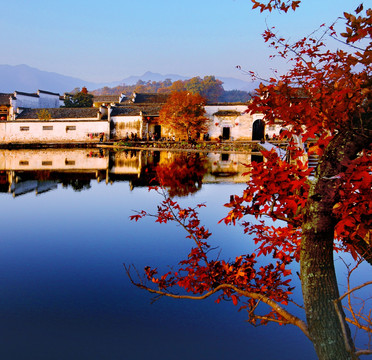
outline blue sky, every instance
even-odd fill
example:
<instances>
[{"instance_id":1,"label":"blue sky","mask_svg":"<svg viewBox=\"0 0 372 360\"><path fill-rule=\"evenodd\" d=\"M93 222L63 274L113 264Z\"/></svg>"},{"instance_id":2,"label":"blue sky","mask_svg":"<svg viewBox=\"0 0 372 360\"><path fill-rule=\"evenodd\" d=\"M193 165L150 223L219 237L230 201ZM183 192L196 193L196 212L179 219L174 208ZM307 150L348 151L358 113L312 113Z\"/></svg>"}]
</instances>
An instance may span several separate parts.
<instances>
[{"instance_id":1,"label":"blue sky","mask_svg":"<svg viewBox=\"0 0 372 360\"><path fill-rule=\"evenodd\" d=\"M164 74L174 73L187 76L217 75L234 77L249 80L234 67L240 64L244 69L257 71L262 76L269 76L272 68L284 69L282 65L267 59L272 52L263 41L261 35L267 24L275 27L282 35L295 39L309 33L323 23L331 23L345 11L353 11L362 0L303 0L302 5L294 14L263 13L251 10L251 0L105 0L66 0L62 1L48 0L13 0L2 3L3 16L0 25L2 37L2 50L0 64L26 64L39 69L76 77L89 81L103 82L120 80L131 75L140 75L147 71L158 72Z\"/></svg>"}]
</instances>

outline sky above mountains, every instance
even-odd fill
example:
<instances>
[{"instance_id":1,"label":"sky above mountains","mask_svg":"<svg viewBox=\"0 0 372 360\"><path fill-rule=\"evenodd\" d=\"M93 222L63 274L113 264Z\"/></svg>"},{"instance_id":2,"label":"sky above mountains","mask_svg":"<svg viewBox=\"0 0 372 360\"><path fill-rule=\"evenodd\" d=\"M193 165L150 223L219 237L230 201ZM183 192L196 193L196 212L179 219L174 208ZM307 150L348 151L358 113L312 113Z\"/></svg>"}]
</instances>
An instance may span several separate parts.
<instances>
[{"instance_id":1,"label":"sky above mountains","mask_svg":"<svg viewBox=\"0 0 372 360\"><path fill-rule=\"evenodd\" d=\"M275 26L279 33L294 40L310 33L323 23L332 23L346 11L353 11L362 0L304 0L297 12L289 14L267 13L261 14L256 10L251 10L251 0L108 0L104 2L96 0L67 0L61 1L27 0L6 1L2 5L3 16L0 25L3 50L0 63L12 65L25 64L47 71L56 72L94 82L116 81L132 75L139 75L148 70L161 73L175 73L189 77L194 76L214 75L234 77L249 81L249 77L237 69L235 65L240 65L243 69L257 71L262 78L272 75L272 67L284 71L286 65L268 59L273 52L264 42L261 35L267 26Z\"/></svg>"}]
</instances>

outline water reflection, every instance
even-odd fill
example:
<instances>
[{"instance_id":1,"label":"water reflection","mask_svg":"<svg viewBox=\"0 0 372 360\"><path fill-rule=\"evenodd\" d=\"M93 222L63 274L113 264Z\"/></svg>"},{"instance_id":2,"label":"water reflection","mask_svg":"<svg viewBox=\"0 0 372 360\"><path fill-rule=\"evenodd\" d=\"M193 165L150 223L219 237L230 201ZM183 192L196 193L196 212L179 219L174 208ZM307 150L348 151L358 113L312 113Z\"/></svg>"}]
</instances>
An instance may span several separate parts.
<instances>
[{"instance_id":1,"label":"water reflection","mask_svg":"<svg viewBox=\"0 0 372 360\"><path fill-rule=\"evenodd\" d=\"M70 187L76 191L88 190L91 186L91 181L103 181L107 184L120 181L128 181L131 188L153 185L162 182L172 196L184 196L197 192L201 188L203 183L218 183L222 182L239 183L244 183L247 179L243 174L246 170L245 164L249 164L251 160L260 161L256 154L250 154L177 152L133 150L123 151L112 151L94 148L95 149L32 149L0 150L0 192L11 193L14 197L28 193L33 192L37 195L56 189L60 183L63 187Z\"/></svg>"}]
</instances>

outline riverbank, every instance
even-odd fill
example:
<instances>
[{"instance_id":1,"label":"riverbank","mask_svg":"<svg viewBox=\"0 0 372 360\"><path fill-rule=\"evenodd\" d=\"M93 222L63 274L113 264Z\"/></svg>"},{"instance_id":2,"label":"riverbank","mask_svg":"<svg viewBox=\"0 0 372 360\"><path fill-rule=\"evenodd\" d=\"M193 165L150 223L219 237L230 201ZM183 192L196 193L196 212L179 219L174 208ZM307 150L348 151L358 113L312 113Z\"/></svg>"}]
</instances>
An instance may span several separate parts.
<instances>
[{"instance_id":1,"label":"riverbank","mask_svg":"<svg viewBox=\"0 0 372 360\"><path fill-rule=\"evenodd\" d=\"M201 141L197 142L175 141L110 141L108 142L103 142L71 143L31 143L23 144L19 143L9 144L0 144L0 148L7 149L28 149L51 148L103 148L117 150L146 150L159 151L157 150L178 151L207 152L224 152L245 153L260 152L260 141L223 141L219 142L215 141ZM286 145L284 142L275 142L275 145Z\"/></svg>"}]
</instances>

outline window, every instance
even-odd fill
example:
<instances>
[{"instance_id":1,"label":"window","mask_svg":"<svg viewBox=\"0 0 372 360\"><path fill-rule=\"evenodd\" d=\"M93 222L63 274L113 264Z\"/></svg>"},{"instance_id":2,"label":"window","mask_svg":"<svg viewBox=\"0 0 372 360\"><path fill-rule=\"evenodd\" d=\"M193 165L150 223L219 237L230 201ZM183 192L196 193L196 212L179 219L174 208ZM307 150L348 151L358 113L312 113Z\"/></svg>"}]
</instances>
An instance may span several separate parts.
<instances>
[{"instance_id":1,"label":"window","mask_svg":"<svg viewBox=\"0 0 372 360\"><path fill-rule=\"evenodd\" d=\"M21 160L20 162L19 160L19 165L21 165L25 166L29 165L29 161Z\"/></svg>"},{"instance_id":2,"label":"window","mask_svg":"<svg viewBox=\"0 0 372 360\"><path fill-rule=\"evenodd\" d=\"M76 126L66 126L66 132L69 131L75 131L76 130Z\"/></svg>"},{"instance_id":3,"label":"window","mask_svg":"<svg viewBox=\"0 0 372 360\"><path fill-rule=\"evenodd\" d=\"M71 165L69 166L75 165L75 160L71 160L65 159L65 165Z\"/></svg>"},{"instance_id":4,"label":"window","mask_svg":"<svg viewBox=\"0 0 372 360\"><path fill-rule=\"evenodd\" d=\"M221 161L226 161L224 162L229 161L229 154L227 153L222 153L221 156Z\"/></svg>"},{"instance_id":5,"label":"window","mask_svg":"<svg viewBox=\"0 0 372 360\"><path fill-rule=\"evenodd\" d=\"M20 129L20 131L29 131L29 126L21 126Z\"/></svg>"},{"instance_id":6,"label":"window","mask_svg":"<svg viewBox=\"0 0 372 360\"><path fill-rule=\"evenodd\" d=\"M51 166L52 165L52 161L42 161L42 165L45 166Z\"/></svg>"},{"instance_id":7,"label":"window","mask_svg":"<svg viewBox=\"0 0 372 360\"><path fill-rule=\"evenodd\" d=\"M53 130L53 126L43 126L42 129L45 130Z\"/></svg>"}]
</instances>

